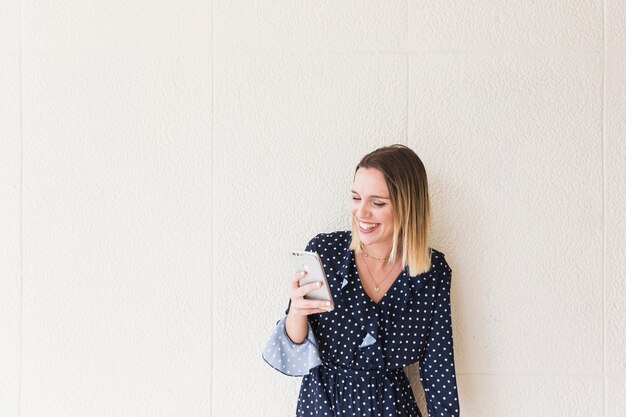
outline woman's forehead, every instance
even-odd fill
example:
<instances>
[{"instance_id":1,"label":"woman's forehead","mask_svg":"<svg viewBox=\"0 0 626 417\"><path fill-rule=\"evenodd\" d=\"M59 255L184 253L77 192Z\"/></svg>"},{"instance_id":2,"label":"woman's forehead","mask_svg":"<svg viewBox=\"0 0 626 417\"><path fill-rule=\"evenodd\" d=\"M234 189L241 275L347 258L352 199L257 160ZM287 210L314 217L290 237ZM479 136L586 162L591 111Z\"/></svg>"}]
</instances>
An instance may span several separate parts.
<instances>
[{"instance_id":1,"label":"woman's forehead","mask_svg":"<svg viewBox=\"0 0 626 417\"><path fill-rule=\"evenodd\" d=\"M374 168L359 168L356 173L351 191L360 195L374 198L389 199L389 194L385 179L381 171Z\"/></svg>"}]
</instances>

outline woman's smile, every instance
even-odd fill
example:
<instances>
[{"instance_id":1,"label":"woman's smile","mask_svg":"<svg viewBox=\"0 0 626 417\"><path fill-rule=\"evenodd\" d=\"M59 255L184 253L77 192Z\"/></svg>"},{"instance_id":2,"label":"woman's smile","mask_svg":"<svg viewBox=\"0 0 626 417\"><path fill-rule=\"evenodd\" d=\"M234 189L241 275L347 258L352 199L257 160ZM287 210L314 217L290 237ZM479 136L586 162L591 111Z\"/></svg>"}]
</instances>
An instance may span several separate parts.
<instances>
[{"instance_id":1,"label":"woman's smile","mask_svg":"<svg viewBox=\"0 0 626 417\"><path fill-rule=\"evenodd\" d=\"M373 231L373 229L377 227L381 223L372 223L364 222L359 220L359 229L361 233L369 233Z\"/></svg>"},{"instance_id":2,"label":"woman's smile","mask_svg":"<svg viewBox=\"0 0 626 417\"><path fill-rule=\"evenodd\" d=\"M373 168L359 168L355 175L352 192L351 211L354 222L358 227L361 242L375 257L377 253L381 258L388 255L391 247L394 227L394 216L388 189L384 176L380 170Z\"/></svg>"}]
</instances>

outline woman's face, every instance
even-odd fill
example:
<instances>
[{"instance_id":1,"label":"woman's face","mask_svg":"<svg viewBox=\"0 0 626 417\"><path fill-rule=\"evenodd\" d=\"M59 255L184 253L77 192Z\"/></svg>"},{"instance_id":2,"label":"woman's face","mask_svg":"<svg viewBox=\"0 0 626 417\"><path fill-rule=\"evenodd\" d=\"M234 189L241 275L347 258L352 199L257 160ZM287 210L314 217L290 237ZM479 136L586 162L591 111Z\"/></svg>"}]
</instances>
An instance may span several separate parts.
<instances>
[{"instance_id":1,"label":"woman's face","mask_svg":"<svg viewBox=\"0 0 626 417\"><path fill-rule=\"evenodd\" d=\"M375 168L359 168L356 172L352 188L351 212L353 219L358 225L359 234L360 240L365 246L375 244L385 249L391 247L393 236L393 212L389 192L383 175L381 171Z\"/></svg>"}]
</instances>

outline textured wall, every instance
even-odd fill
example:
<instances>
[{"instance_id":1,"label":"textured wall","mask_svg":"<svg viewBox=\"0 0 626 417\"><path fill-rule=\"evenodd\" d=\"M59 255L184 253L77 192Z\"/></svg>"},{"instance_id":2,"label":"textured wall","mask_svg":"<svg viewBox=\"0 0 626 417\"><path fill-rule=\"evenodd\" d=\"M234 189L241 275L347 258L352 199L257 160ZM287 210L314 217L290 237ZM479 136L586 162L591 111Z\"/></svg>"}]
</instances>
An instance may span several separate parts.
<instances>
[{"instance_id":1,"label":"textured wall","mask_svg":"<svg viewBox=\"0 0 626 417\"><path fill-rule=\"evenodd\" d=\"M398 142L414 147L429 171L434 225L433 246L445 253L453 270L452 311L462 416L623 417L626 411L626 4L623 0L405 1L157 1L1 0L0 5L0 415L8 417L85 416L293 416L300 382L270 369L260 357L260 349L287 305L288 249L300 249L317 232L348 228L347 204L353 168L363 154L380 145ZM420 397L418 368L406 368Z\"/></svg>"}]
</instances>

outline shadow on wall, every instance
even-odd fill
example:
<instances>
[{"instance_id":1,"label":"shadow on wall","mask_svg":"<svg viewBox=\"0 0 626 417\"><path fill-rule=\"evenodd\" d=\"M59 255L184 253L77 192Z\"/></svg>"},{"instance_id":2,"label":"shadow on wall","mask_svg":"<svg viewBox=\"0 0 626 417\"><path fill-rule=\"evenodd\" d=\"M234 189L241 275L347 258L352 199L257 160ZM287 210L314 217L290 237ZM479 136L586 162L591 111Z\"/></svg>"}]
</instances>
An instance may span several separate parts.
<instances>
[{"instance_id":1,"label":"shadow on wall","mask_svg":"<svg viewBox=\"0 0 626 417\"><path fill-rule=\"evenodd\" d=\"M463 379L459 379L459 372L466 368L463 363L467 346L472 343L463 338L466 319L471 316L465 313L465 300L470 298L470 294L461 292L461 288L470 288L469 284L462 284L465 278L472 275L471 271L479 271L489 267L481 255L492 250L486 243L489 238L488 225L481 214L490 211L481 203L485 200L475 198L471 190L456 183L448 182L438 177L436 185L430 184L431 200L434 216L432 226L438 236L457 240L456 244L439 238L438 243L432 243L435 248L443 251L452 269L451 306L454 327L453 332L454 354L457 379L457 385L462 385ZM412 390L420 411L424 416L428 416L425 394L420 379L420 370L419 363L415 363L403 368L411 384ZM473 409L469 403L473 397L471 393L471 387L458 387L459 396L463 396L462 408ZM472 316L485 317L489 306L476 303L471 305ZM463 254L459 256L446 252L454 247L471 248L472 252ZM457 243L461 239L472 239L471 244ZM463 225L458 225L455 219L464 219ZM460 265L471 265L471 270L463 269ZM442 191L433 196L434 188ZM454 200L448 197L455 196Z\"/></svg>"}]
</instances>

